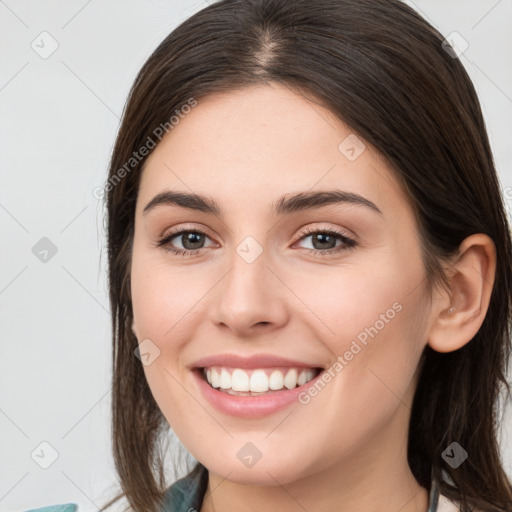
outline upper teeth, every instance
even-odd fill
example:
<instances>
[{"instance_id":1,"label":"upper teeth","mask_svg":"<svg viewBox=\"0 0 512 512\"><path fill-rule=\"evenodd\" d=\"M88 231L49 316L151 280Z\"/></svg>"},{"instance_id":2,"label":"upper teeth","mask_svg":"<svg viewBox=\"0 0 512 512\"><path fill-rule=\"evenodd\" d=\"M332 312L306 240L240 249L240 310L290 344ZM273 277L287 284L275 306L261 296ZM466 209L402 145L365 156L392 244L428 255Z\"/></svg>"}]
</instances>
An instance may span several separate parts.
<instances>
[{"instance_id":1,"label":"upper teeth","mask_svg":"<svg viewBox=\"0 0 512 512\"><path fill-rule=\"evenodd\" d=\"M317 373L314 369L294 368L279 369L273 368L246 370L237 368L217 367L211 367L203 370L210 385L215 388L230 389L237 391L266 392L270 390L279 390L284 388L291 389L300 386L313 379Z\"/></svg>"}]
</instances>

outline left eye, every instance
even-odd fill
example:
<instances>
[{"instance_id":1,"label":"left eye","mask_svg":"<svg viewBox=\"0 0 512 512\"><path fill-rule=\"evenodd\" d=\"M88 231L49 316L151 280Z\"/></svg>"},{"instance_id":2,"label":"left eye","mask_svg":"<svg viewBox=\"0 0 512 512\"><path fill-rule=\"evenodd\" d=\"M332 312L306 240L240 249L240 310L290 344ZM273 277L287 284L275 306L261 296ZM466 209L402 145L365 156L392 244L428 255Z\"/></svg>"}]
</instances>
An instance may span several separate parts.
<instances>
[{"instance_id":1,"label":"left eye","mask_svg":"<svg viewBox=\"0 0 512 512\"><path fill-rule=\"evenodd\" d=\"M302 241L311 238L311 241L313 248L309 250L315 254L330 254L330 253L348 249L355 246L356 242L352 239L348 237L343 233L335 230L314 230L308 232L299 239ZM340 241L339 245L336 241Z\"/></svg>"}]
</instances>

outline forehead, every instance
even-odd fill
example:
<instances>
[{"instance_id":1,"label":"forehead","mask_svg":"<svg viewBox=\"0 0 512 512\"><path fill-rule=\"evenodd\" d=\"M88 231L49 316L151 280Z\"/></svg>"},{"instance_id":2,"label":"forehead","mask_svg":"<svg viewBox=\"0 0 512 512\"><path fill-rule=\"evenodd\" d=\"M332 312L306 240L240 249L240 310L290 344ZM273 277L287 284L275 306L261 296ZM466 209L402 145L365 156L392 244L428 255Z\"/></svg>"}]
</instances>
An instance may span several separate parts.
<instances>
[{"instance_id":1,"label":"forehead","mask_svg":"<svg viewBox=\"0 0 512 512\"><path fill-rule=\"evenodd\" d=\"M372 199L378 197L381 203L405 200L405 196L388 163L376 150L356 136L346 124L326 108L283 85L270 84L205 96L165 136L145 162L138 195L146 203L156 194L168 188L217 197L219 203L236 203L240 207L247 207L250 203L267 201L271 207L276 198L288 193L317 189L343 189Z\"/></svg>"}]
</instances>

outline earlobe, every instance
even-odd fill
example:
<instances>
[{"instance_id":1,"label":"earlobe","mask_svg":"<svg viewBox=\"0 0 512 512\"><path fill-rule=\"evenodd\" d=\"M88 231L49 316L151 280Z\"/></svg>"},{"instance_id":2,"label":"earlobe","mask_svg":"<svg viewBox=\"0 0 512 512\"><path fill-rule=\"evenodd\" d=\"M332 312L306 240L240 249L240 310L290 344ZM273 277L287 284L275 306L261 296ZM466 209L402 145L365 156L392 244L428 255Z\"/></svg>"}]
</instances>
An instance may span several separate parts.
<instances>
[{"instance_id":1,"label":"earlobe","mask_svg":"<svg viewBox=\"0 0 512 512\"><path fill-rule=\"evenodd\" d=\"M489 236L482 234L475 234L466 238L460 245L458 257L452 267L449 279L449 292L445 293L439 303L439 308L431 310L433 315L427 344L433 349L439 352L449 352L457 350L466 344L476 335L484 320L487 312L494 283L496 266L496 252L494 243Z\"/></svg>"}]
</instances>

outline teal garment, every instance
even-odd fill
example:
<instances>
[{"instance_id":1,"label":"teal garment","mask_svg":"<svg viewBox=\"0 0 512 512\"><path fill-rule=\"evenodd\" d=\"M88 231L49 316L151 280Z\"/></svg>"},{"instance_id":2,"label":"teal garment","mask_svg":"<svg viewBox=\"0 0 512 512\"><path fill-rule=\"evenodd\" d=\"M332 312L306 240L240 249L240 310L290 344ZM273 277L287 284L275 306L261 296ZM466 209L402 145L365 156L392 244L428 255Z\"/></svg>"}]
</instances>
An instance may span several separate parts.
<instances>
[{"instance_id":1,"label":"teal garment","mask_svg":"<svg viewBox=\"0 0 512 512\"><path fill-rule=\"evenodd\" d=\"M66 504L50 506L36 509L32 509L25 512L75 512L78 510L78 506L76 504L68 503L70 504Z\"/></svg>"},{"instance_id":2,"label":"teal garment","mask_svg":"<svg viewBox=\"0 0 512 512\"><path fill-rule=\"evenodd\" d=\"M188 512L193 510L199 512L201 508L204 496L206 492L208 481L208 470L198 461L192 471L184 477L178 480L166 491L163 505L159 512Z\"/></svg>"},{"instance_id":3,"label":"teal garment","mask_svg":"<svg viewBox=\"0 0 512 512\"><path fill-rule=\"evenodd\" d=\"M188 512L192 511L199 512L206 492L208 481L208 471L201 463L197 462L191 472L171 485L165 493L163 504L159 512ZM427 512L438 512L438 505L440 498L437 479L433 479L431 488L429 494L429 504ZM77 512L78 508L77 504L64 504L30 510L25 512ZM444 501L441 510L447 510Z\"/></svg>"}]
</instances>

